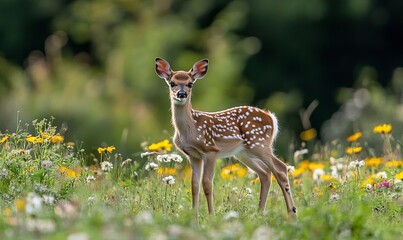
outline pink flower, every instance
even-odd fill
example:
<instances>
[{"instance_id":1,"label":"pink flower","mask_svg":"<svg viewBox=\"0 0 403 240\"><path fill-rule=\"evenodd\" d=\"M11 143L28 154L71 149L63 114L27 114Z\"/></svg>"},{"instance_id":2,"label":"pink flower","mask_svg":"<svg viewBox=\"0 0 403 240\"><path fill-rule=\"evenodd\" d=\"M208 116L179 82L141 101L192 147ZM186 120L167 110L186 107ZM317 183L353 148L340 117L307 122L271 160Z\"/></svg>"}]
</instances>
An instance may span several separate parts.
<instances>
[{"instance_id":1,"label":"pink flower","mask_svg":"<svg viewBox=\"0 0 403 240\"><path fill-rule=\"evenodd\" d=\"M386 188L392 187L392 183L387 180L384 180L382 181L377 184L377 188L385 187Z\"/></svg>"}]
</instances>

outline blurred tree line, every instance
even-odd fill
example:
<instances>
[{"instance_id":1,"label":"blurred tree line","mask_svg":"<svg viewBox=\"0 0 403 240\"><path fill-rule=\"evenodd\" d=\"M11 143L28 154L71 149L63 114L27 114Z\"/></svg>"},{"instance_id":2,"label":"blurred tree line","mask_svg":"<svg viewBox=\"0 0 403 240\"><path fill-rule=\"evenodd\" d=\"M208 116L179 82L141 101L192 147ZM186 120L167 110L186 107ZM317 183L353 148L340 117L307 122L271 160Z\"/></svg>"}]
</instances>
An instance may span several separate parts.
<instances>
[{"instance_id":1,"label":"blurred tree line","mask_svg":"<svg viewBox=\"0 0 403 240\"><path fill-rule=\"evenodd\" d=\"M281 151L304 128L298 113L316 99L320 103L309 119L312 127L319 129L325 121L321 137L326 140L345 135L360 127L359 118L390 121L400 125L402 121L402 56L403 2L398 0L351 0L347 1L299 0L278 1L274 0L193 0L189 1L167 0L73 0L5 0L0 2L0 130L16 128L17 110L23 122L54 115L57 124L65 123L68 127L67 138L83 140L85 145L93 149L102 144L116 145L121 152L131 153L139 150L139 142L159 140L172 135L167 88L154 72L154 59L158 56L169 60L174 69L189 69L196 60L206 57L211 60L207 77L197 82L194 92L193 104L195 108L212 111L243 104L250 104L270 109L278 114L283 132L278 143ZM355 99L365 103L353 118L347 116L346 105ZM391 104L387 111L384 104Z\"/></svg>"}]
</instances>

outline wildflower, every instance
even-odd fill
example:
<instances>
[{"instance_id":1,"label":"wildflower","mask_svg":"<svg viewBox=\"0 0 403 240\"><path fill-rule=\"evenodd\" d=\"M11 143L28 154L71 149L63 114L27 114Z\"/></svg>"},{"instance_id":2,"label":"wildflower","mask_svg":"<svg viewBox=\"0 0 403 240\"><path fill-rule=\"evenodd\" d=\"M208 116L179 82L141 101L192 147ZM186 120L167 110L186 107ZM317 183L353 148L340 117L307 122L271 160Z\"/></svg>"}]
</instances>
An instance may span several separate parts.
<instances>
[{"instance_id":1,"label":"wildflower","mask_svg":"<svg viewBox=\"0 0 403 240\"><path fill-rule=\"evenodd\" d=\"M310 164L309 162L308 168L311 170L319 169L323 169L324 168L324 164L320 163L312 162Z\"/></svg>"},{"instance_id":2,"label":"wildflower","mask_svg":"<svg viewBox=\"0 0 403 240\"><path fill-rule=\"evenodd\" d=\"M289 173L293 173L295 171L295 167L293 166L287 166L287 170Z\"/></svg>"},{"instance_id":3,"label":"wildflower","mask_svg":"<svg viewBox=\"0 0 403 240\"><path fill-rule=\"evenodd\" d=\"M162 155L158 155L157 157L157 161L162 162L168 163L171 162L171 159L168 154L164 154Z\"/></svg>"},{"instance_id":4,"label":"wildflower","mask_svg":"<svg viewBox=\"0 0 403 240\"><path fill-rule=\"evenodd\" d=\"M382 171L384 172L380 172L376 174L376 178L379 179L387 179L387 175L386 172Z\"/></svg>"},{"instance_id":5,"label":"wildflower","mask_svg":"<svg viewBox=\"0 0 403 240\"><path fill-rule=\"evenodd\" d=\"M171 156L170 156L172 161L180 163L184 160L183 159L180 155L176 154L171 154Z\"/></svg>"},{"instance_id":6,"label":"wildflower","mask_svg":"<svg viewBox=\"0 0 403 240\"><path fill-rule=\"evenodd\" d=\"M387 180L384 180L380 182L376 185L378 189L379 188L383 188L381 187L390 188L392 185L392 183Z\"/></svg>"},{"instance_id":7,"label":"wildflower","mask_svg":"<svg viewBox=\"0 0 403 240\"><path fill-rule=\"evenodd\" d=\"M403 180L403 171L401 171L401 172L395 175L395 178L399 180Z\"/></svg>"},{"instance_id":8,"label":"wildflower","mask_svg":"<svg viewBox=\"0 0 403 240\"><path fill-rule=\"evenodd\" d=\"M373 128L373 132L375 133L386 134L390 133L392 130L392 125L390 124L382 124L378 125Z\"/></svg>"},{"instance_id":9,"label":"wildflower","mask_svg":"<svg viewBox=\"0 0 403 240\"><path fill-rule=\"evenodd\" d=\"M43 195L42 198L43 196L43 200L45 204L51 205L55 203L55 197L51 195Z\"/></svg>"},{"instance_id":10,"label":"wildflower","mask_svg":"<svg viewBox=\"0 0 403 240\"><path fill-rule=\"evenodd\" d=\"M359 168L365 165L365 161L361 160L362 161L355 160L351 162L350 161L348 168L349 169L355 168Z\"/></svg>"},{"instance_id":11,"label":"wildflower","mask_svg":"<svg viewBox=\"0 0 403 240\"><path fill-rule=\"evenodd\" d=\"M169 185L173 185L175 182L175 178L173 176L169 175L169 176L163 178L162 181Z\"/></svg>"},{"instance_id":12,"label":"wildflower","mask_svg":"<svg viewBox=\"0 0 403 240\"><path fill-rule=\"evenodd\" d=\"M121 167L122 167L131 163L132 161L133 160L129 158L125 160L121 163Z\"/></svg>"},{"instance_id":13,"label":"wildflower","mask_svg":"<svg viewBox=\"0 0 403 240\"><path fill-rule=\"evenodd\" d=\"M313 180L315 181L319 180L321 176L325 174L324 170L320 168L318 168L314 170L313 173Z\"/></svg>"},{"instance_id":14,"label":"wildflower","mask_svg":"<svg viewBox=\"0 0 403 240\"><path fill-rule=\"evenodd\" d=\"M369 183L368 182L365 186L365 189L368 191L372 191L373 189L373 185Z\"/></svg>"},{"instance_id":15,"label":"wildflower","mask_svg":"<svg viewBox=\"0 0 403 240\"><path fill-rule=\"evenodd\" d=\"M26 201L23 199L16 199L14 203L17 210L17 211L21 213L25 211L25 209Z\"/></svg>"},{"instance_id":16,"label":"wildflower","mask_svg":"<svg viewBox=\"0 0 403 240\"><path fill-rule=\"evenodd\" d=\"M37 137L33 136L28 136L27 138L26 136L26 141L27 141L34 144L39 144L43 143L44 139L42 138Z\"/></svg>"},{"instance_id":17,"label":"wildflower","mask_svg":"<svg viewBox=\"0 0 403 240\"><path fill-rule=\"evenodd\" d=\"M25 207L25 212L31 215L32 215L36 214L40 212L42 208L43 198L37 194L32 192L30 192L27 197Z\"/></svg>"},{"instance_id":18,"label":"wildflower","mask_svg":"<svg viewBox=\"0 0 403 240\"><path fill-rule=\"evenodd\" d=\"M397 161L399 160L391 160L393 161L389 161L385 163L385 166L388 167L393 167L397 168L403 166L403 161L401 160Z\"/></svg>"},{"instance_id":19,"label":"wildflower","mask_svg":"<svg viewBox=\"0 0 403 240\"><path fill-rule=\"evenodd\" d=\"M3 136L0 140L0 144L1 144L7 141L9 137L10 136L7 135Z\"/></svg>"},{"instance_id":20,"label":"wildflower","mask_svg":"<svg viewBox=\"0 0 403 240\"><path fill-rule=\"evenodd\" d=\"M117 149L113 146L109 146L104 148L100 147L97 149L99 154L103 154L101 153L106 152L111 153L115 150Z\"/></svg>"},{"instance_id":21,"label":"wildflower","mask_svg":"<svg viewBox=\"0 0 403 240\"><path fill-rule=\"evenodd\" d=\"M60 172L66 176L70 178L74 178L72 179L79 177L81 174L81 170L79 168L73 169L68 168L65 166L59 166L59 172Z\"/></svg>"},{"instance_id":22,"label":"wildflower","mask_svg":"<svg viewBox=\"0 0 403 240\"><path fill-rule=\"evenodd\" d=\"M320 175L320 179L324 181L337 181L337 179L332 176L328 175Z\"/></svg>"},{"instance_id":23,"label":"wildflower","mask_svg":"<svg viewBox=\"0 0 403 240\"><path fill-rule=\"evenodd\" d=\"M61 218L71 218L75 217L78 213L78 203L69 201L61 201L55 206L54 210L55 214Z\"/></svg>"},{"instance_id":24,"label":"wildflower","mask_svg":"<svg viewBox=\"0 0 403 240\"><path fill-rule=\"evenodd\" d=\"M171 168L167 167L165 168L158 168L157 170L157 174L164 175L176 175L176 170L175 168Z\"/></svg>"},{"instance_id":25,"label":"wildflower","mask_svg":"<svg viewBox=\"0 0 403 240\"><path fill-rule=\"evenodd\" d=\"M372 158L366 158L365 161L366 165L370 166L371 167L376 167L380 165L382 163L383 159L381 158L374 157Z\"/></svg>"},{"instance_id":26,"label":"wildflower","mask_svg":"<svg viewBox=\"0 0 403 240\"><path fill-rule=\"evenodd\" d=\"M113 165L111 162L107 161L104 161L101 163L101 167L102 171L107 172L111 171L113 169Z\"/></svg>"},{"instance_id":27,"label":"wildflower","mask_svg":"<svg viewBox=\"0 0 403 240\"><path fill-rule=\"evenodd\" d=\"M295 177L297 177L301 175L305 172L306 172L307 169L303 167L299 167L293 170L295 171L292 172L292 176Z\"/></svg>"},{"instance_id":28,"label":"wildflower","mask_svg":"<svg viewBox=\"0 0 403 240\"><path fill-rule=\"evenodd\" d=\"M239 213L233 210L232 210L228 212L223 216L223 220L225 220L225 221L239 218Z\"/></svg>"},{"instance_id":29,"label":"wildflower","mask_svg":"<svg viewBox=\"0 0 403 240\"><path fill-rule=\"evenodd\" d=\"M223 167L220 174L223 179L232 179L235 177L241 178L246 176L248 169L242 166L238 163L236 163L234 164Z\"/></svg>"},{"instance_id":30,"label":"wildflower","mask_svg":"<svg viewBox=\"0 0 403 240\"><path fill-rule=\"evenodd\" d=\"M8 178L10 175L8 169L4 168L1 170L0 171L0 177L1 179Z\"/></svg>"},{"instance_id":31,"label":"wildflower","mask_svg":"<svg viewBox=\"0 0 403 240\"><path fill-rule=\"evenodd\" d=\"M253 197L252 193L252 189L248 187L246 187L244 188L245 194L245 198L252 198Z\"/></svg>"},{"instance_id":32,"label":"wildflower","mask_svg":"<svg viewBox=\"0 0 403 240\"><path fill-rule=\"evenodd\" d=\"M308 149L300 149L302 150L298 150L294 152L294 160L300 160L298 159L302 158L303 155L308 153L309 152Z\"/></svg>"},{"instance_id":33,"label":"wildflower","mask_svg":"<svg viewBox=\"0 0 403 240\"><path fill-rule=\"evenodd\" d=\"M355 133L352 135L351 135L345 139L349 142L354 142L358 140L360 137L361 139L362 134L361 132L357 132Z\"/></svg>"},{"instance_id":34,"label":"wildflower","mask_svg":"<svg viewBox=\"0 0 403 240\"><path fill-rule=\"evenodd\" d=\"M340 196L336 193L332 193L329 198L330 201L336 201L340 199Z\"/></svg>"},{"instance_id":35,"label":"wildflower","mask_svg":"<svg viewBox=\"0 0 403 240\"><path fill-rule=\"evenodd\" d=\"M156 143L151 144L148 148L148 150L153 151L157 151L164 150L168 152L171 151L172 145L169 141L168 139L164 139L163 141Z\"/></svg>"},{"instance_id":36,"label":"wildflower","mask_svg":"<svg viewBox=\"0 0 403 240\"><path fill-rule=\"evenodd\" d=\"M88 175L86 179L86 182L89 183L94 181L97 179L92 175Z\"/></svg>"},{"instance_id":37,"label":"wildflower","mask_svg":"<svg viewBox=\"0 0 403 240\"><path fill-rule=\"evenodd\" d=\"M49 160L45 160L41 162L41 167L46 170L48 170L52 168L53 164L53 162Z\"/></svg>"},{"instance_id":38,"label":"wildflower","mask_svg":"<svg viewBox=\"0 0 403 240\"><path fill-rule=\"evenodd\" d=\"M56 135L51 137L51 142L54 143L62 143L64 141L64 137L60 135Z\"/></svg>"},{"instance_id":39,"label":"wildflower","mask_svg":"<svg viewBox=\"0 0 403 240\"><path fill-rule=\"evenodd\" d=\"M304 141L309 141L313 139L317 136L317 132L316 129L312 128L309 129L304 131L300 133L300 139Z\"/></svg>"},{"instance_id":40,"label":"wildflower","mask_svg":"<svg viewBox=\"0 0 403 240\"><path fill-rule=\"evenodd\" d=\"M150 162L146 164L145 169L145 170L150 171L157 170L159 167L156 163L152 162Z\"/></svg>"},{"instance_id":41,"label":"wildflower","mask_svg":"<svg viewBox=\"0 0 403 240\"><path fill-rule=\"evenodd\" d=\"M141 158L151 155L156 154L153 152L144 152L142 153L141 153L140 157L141 155Z\"/></svg>"},{"instance_id":42,"label":"wildflower","mask_svg":"<svg viewBox=\"0 0 403 240\"><path fill-rule=\"evenodd\" d=\"M347 147L345 151L346 153L351 155L352 154L356 154L362 151L362 147Z\"/></svg>"}]
</instances>

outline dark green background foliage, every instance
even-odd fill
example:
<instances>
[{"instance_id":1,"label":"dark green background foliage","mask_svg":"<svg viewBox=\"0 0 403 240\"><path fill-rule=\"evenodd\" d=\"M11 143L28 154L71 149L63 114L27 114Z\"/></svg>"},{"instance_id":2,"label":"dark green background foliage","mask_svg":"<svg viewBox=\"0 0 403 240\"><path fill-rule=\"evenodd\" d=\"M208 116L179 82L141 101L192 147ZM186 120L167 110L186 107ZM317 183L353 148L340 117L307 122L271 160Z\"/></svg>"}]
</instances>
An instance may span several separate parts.
<instances>
[{"instance_id":1,"label":"dark green background foliage","mask_svg":"<svg viewBox=\"0 0 403 240\"><path fill-rule=\"evenodd\" d=\"M77 1L55 0L2 0L0 6L0 130L15 129L18 110L23 123L38 118L53 116L68 127L67 138L71 140L84 140L84 144L94 149L101 144L115 145L123 152L138 152L140 142L145 140L154 141L171 135L169 104L166 84L154 74L154 58L159 56L169 60L174 69L189 69L196 60L206 57L210 59L209 73L194 89L193 104L195 108L212 111L243 104L250 104L273 110L279 117L283 134L278 143L280 151L284 150L300 131L311 126L321 130L319 137L327 141L381 122L392 122L397 130L403 121L402 89L403 85L403 33L403 2L398 0L379 1L371 0L330 1L320 0L236 0L201 0L185 1L169 0L139 1L119 0ZM305 124L301 123L299 112L317 98L319 105Z\"/></svg>"}]
</instances>

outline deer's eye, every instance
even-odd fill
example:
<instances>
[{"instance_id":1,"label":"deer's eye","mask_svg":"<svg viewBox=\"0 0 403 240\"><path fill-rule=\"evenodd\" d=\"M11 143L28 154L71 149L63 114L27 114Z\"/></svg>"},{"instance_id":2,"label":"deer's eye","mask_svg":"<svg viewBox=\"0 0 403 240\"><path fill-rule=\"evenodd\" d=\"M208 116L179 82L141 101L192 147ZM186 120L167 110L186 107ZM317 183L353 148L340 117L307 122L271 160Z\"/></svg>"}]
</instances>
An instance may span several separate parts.
<instances>
[{"instance_id":1,"label":"deer's eye","mask_svg":"<svg viewBox=\"0 0 403 240\"><path fill-rule=\"evenodd\" d=\"M192 88L193 84L192 82L191 82L187 84L187 87Z\"/></svg>"},{"instance_id":2,"label":"deer's eye","mask_svg":"<svg viewBox=\"0 0 403 240\"><path fill-rule=\"evenodd\" d=\"M174 87L178 85L173 82L170 82L170 86L173 88Z\"/></svg>"}]
</instances>

